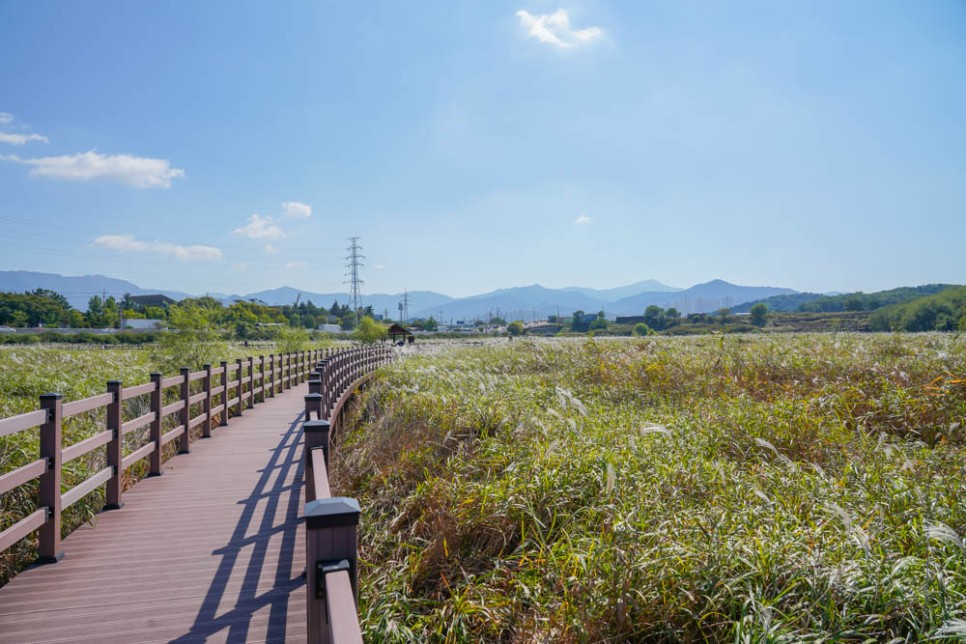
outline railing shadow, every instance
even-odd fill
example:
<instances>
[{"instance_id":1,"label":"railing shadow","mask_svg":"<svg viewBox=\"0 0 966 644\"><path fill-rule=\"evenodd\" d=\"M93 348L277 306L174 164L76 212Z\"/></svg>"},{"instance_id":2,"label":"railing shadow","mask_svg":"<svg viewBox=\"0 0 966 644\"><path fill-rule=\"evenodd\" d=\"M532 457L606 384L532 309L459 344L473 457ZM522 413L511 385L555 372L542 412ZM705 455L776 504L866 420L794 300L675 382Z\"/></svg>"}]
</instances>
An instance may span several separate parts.
<instances>
[{"instance_id":1,"label":"railing shadow","mask_svg":"<svg viewBox=\"0 0 966 644\"><path fill-rule=\"evenodd\" d=\"M302 503L304 467L300 452L302 434L300 413L285 431L250 495L240 501L245 507L228 543L211 554L223 557L197 615L188 633L172 641L180 643L201 642L227 628L227 642L245 642L248 638L252 619L257 611L269 607L266 640L281 641L285 639L287 617L292 593L305 584L301 569L292 570ZM249 547L252 551L237 599L227 611L221 606L229 584L243 553ZM266 576L266 555L270 553L270 541L280 535L282 539L278 560L267 565L274 566L274 582L272 588L258 595L259 580ZM276 516L280 507L284 508L284 522L276 526ZM246 537L254 526L254 535ZM264 509L259 513L261 503Z\"/></svg>"}]
</instances>

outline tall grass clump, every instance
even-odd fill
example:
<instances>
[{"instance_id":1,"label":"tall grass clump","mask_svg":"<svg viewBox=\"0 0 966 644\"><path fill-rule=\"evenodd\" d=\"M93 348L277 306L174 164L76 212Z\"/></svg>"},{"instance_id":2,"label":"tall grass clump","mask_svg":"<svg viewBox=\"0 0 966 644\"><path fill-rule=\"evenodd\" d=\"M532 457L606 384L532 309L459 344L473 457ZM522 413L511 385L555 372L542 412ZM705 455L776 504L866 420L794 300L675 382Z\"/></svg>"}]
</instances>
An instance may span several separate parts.
<instances>
[{"instance_id":1,"label":"tall grass clump","mask_svg":"<svg viewBox=\"0 0 966 644\"><path fill-rule=\"evenodd\" d=\"M376 641L695 641L904 641L957 636L966 620L966 458L966 342L961 336L919 335L648 338L620 341L516 342L504 347L461 348L411 358L385 369L354 410L334 455L339 494L357 496L363 509L361 612L367 636Z\"/></svg>"}]
</instances>

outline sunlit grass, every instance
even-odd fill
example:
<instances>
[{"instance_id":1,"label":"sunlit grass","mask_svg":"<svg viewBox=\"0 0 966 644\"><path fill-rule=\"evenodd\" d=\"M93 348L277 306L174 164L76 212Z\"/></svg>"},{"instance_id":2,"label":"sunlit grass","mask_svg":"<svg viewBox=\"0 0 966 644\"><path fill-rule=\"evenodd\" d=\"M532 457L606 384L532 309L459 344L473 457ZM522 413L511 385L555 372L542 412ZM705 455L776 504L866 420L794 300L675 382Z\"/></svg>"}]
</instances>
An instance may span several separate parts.
<instances>
[{"instance_id":1,"label":"sunlit grass","mask_svg":"<svg viewBox=\"0 0 966 644\"><path fill-rule=\"evenodd\" d=\"M362 614L367 635L375 640L447 640L588 641L612 640L849 641L954 637L966 619L966 477L966 340L950 335L892 336L808 335L758 338L715 337L573 342L516 342L504 347L461 348L403 361L387 369L365 396L335 457L340 493L359 497L363 510Z\"/></svg>"}]
</instances>

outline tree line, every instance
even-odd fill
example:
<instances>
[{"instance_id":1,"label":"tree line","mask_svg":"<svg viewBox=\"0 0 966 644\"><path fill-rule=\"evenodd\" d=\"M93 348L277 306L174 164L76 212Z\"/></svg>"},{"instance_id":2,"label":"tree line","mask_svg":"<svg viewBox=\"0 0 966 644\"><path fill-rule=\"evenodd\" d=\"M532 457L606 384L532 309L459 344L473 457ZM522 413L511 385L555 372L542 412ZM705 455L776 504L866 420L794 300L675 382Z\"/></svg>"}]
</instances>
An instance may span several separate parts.
<instances>
[{"instance_id":1,"label":"tree line","mask_svg":"<svg viewBox=\"0 0 966 644\"><path fill-rule=\"evenodd\" d=\"M317 306L310 301L291 305L273 306L251 301L236 301L227 306L213 297L187 298L175 303L144 304L126 293L122 298L93 296L89 299L87 311L80 311L72 307L63 295L47 288L21 293L0 292L0 325L24 328L46 327L84 329L120 328L122 320L145 319L159 320L163 326L172 326L179 313L187 309L201 311L210 324L231 332L236 339L269 339L273 336L272 327L285 326L294 328L315 329L324 324L336 324L346 331L354 329L362 317L374 315L370 306L355 312L347 305L334 301L329 308Z\"/></svg>"}]
</instances>

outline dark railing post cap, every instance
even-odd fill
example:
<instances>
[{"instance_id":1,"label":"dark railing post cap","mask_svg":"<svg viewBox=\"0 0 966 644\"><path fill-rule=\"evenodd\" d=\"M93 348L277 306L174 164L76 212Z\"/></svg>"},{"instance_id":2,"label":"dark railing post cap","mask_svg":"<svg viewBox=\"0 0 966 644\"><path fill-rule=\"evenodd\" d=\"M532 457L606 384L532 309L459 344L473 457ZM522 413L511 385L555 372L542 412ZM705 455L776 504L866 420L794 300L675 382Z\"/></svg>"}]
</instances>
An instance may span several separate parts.
<instances>
[{"instance_id":1,"label":"dark railing post cap","mask_svg":"<svg viewBox=\"0 0 966 644\"><path fill-rule=\"evenodd\" d=\"M108 386L118 386L122 384L122 380L110 380L106 382Z\"/></svg>"},{"instance_id":2,"label":"dark railing post cap","mask_svg":"<svg viewBox=\"0 0 966 644\"><path fill-rule=\"evenodd\" d=\"M304 399L307 401L320 399L322 398L322 394L318 393L311 393L304 396Z\"/></svg>"},{"instance_id":3,"label":"dark railing post cap","mask_svg":"<svg viewBox=\"0 0 966 644\"><path fill-rule=\"evenodd\" d=\"M326 420L316 420L303 423L303 433L311 433L326 432L330 431L330 422ZM305 397L307 398L314 397L318 399L322 398L322 394L311 394Z\"/></svg>"},{"instance_id":4,"label":"dark railing post cap","mask_svg":"<svg viewBox=\"0 0 966 644\"><path fill-rule=\"evenodd\" d=\"M207 370L212 368L212 365L209 363L207 363L203 365L203 369Z\"/></svg>"},{"instance_id":5,"label":"dark railing post cap","mask_svg":"<svg viewBox=\"0 0 966 644\"><path fill-rule=\"evenodd\" d=\"M305 509L306 526L310 529L323 529L328 528L357 526L359 522L360 508L357 499L345 497L335 497L333 498L317 499L306 504Z\"/></svg>"},{"instance_id":6,"label":"dark railing post cap","mask_svg":"<svg viewBox=\"0 0 966 644\"><path fill-rule=\"evenodd\" d=\"M190 368L188 367L181 367L180 370L181 373L190 373Z\"/></svg>"},{"instance_id":7,"label":"dark railing post cap","mask_svg":"<svg viewBox=\"0 0 966 644\"><path fill-rule=\"evenodd\" d=\"M163 377L163 373L161 372L152 372L148 375L153 378L158 378Z\"/></svg>"},{"instance_id":8,"label":"dark railing post cap","mask_svg":"<svg viewBox=\"0 0 966 644\"><path fill-rule=\"evenodd\" d=\"M51 393L40 394L40 399L45 400L59 400L63 398L63 394L51 392Z\"/></svg>"}]
</instances>

